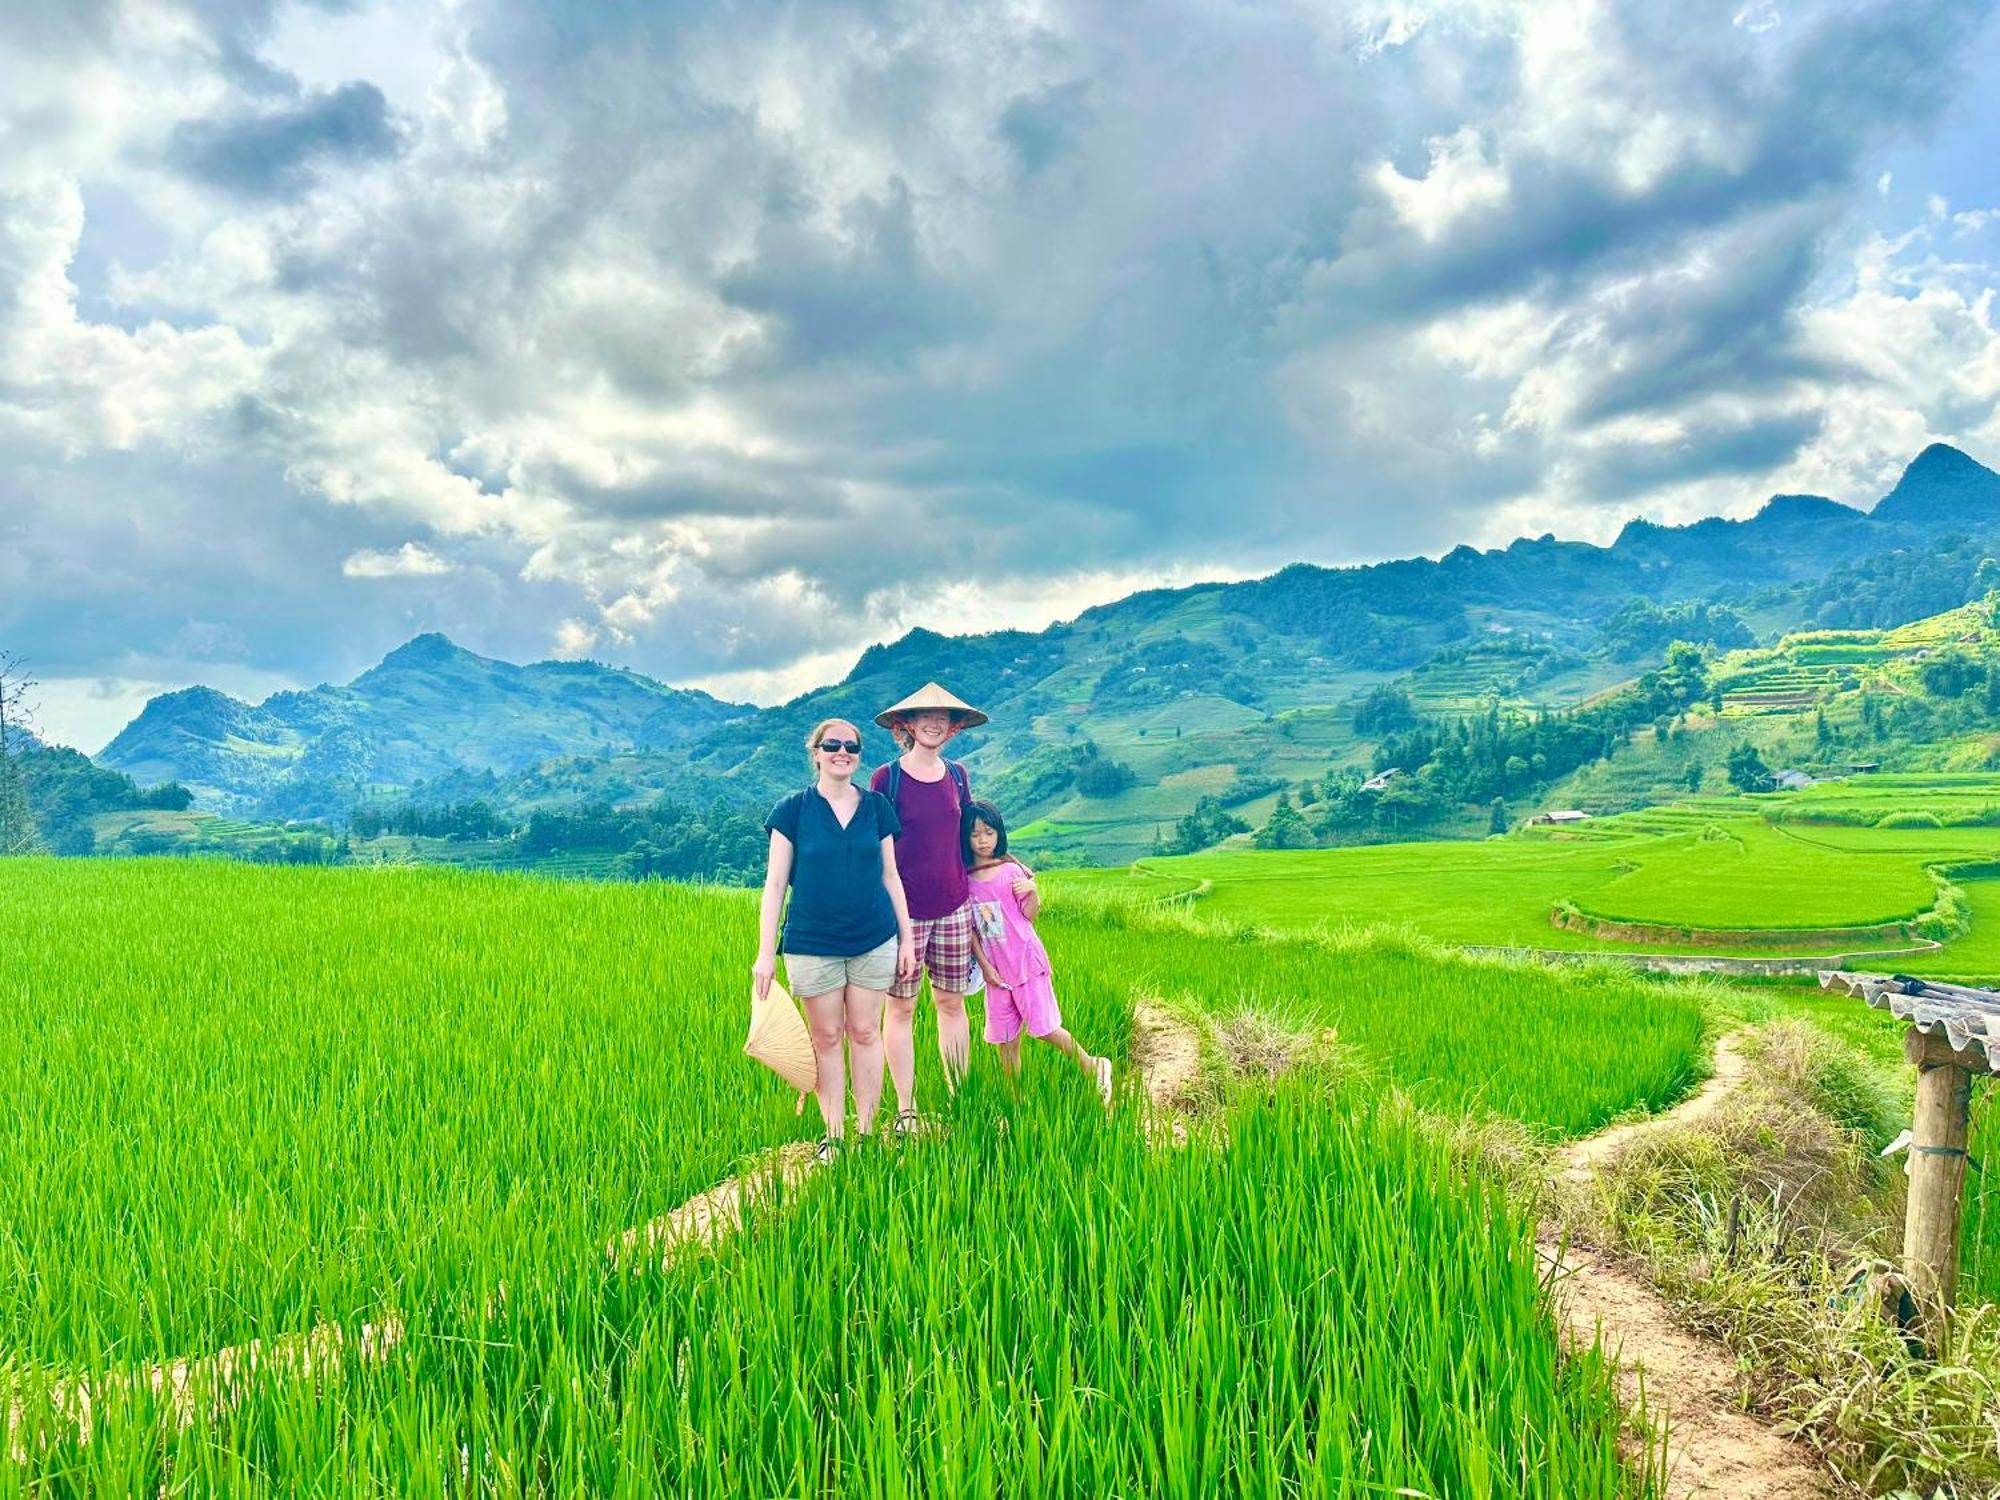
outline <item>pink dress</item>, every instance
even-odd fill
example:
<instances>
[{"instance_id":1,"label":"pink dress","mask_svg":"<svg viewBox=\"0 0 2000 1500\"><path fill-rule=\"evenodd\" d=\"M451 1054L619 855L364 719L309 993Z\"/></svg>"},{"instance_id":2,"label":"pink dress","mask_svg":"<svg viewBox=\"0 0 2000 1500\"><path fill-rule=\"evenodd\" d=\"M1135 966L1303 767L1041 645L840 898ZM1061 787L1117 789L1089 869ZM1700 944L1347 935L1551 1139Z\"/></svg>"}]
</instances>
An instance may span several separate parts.
<instances>
[{"instance_id":1,"label":"pink dress","mask_svg":"<svg viewBox=\"0 0 2000 1500\"><path fill-rule=\"evenodd\" d=\"M985 1041L1002 1045L1016 1040L1023 1031L1040 1038L1063 1025L1052 986L1050 963L1045 948L1011 886L1028 872L1010 861L969 877L969 893L974 927L983 949L987 982Z\"/></svg>"}]
</instances>

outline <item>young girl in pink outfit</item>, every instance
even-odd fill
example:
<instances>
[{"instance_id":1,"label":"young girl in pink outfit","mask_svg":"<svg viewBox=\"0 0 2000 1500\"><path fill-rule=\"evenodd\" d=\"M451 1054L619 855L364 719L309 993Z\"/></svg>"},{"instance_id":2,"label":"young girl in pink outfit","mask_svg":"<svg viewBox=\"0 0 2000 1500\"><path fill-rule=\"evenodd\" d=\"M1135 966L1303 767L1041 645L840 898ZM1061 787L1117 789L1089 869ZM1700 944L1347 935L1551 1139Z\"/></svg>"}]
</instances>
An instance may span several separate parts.
<instances>
[{"instance_id":1,"label":"young girl in pink outfit","mask_svg":"<svg viewBox=\"0 0 2000 1500\"><path fill-rule=\"evenodd\" d=\"M1005 820L992 803L974 799L966 809L962 821L963 852L968 869L973 945L987 984L985 1040L999 1047L1003 1065L1010 1074L1018 1072L1022 1032L1049 1043L1071 1056L1085 1074L1093 1078L1107 1107L1112 1100L1112 1064L1108 1057L1091 1055L1064 1027L1053 989L1049 957L1032 923L1039 909L1039 892L1031 873L1008 857Z\"/></svg>"}]
</instances>

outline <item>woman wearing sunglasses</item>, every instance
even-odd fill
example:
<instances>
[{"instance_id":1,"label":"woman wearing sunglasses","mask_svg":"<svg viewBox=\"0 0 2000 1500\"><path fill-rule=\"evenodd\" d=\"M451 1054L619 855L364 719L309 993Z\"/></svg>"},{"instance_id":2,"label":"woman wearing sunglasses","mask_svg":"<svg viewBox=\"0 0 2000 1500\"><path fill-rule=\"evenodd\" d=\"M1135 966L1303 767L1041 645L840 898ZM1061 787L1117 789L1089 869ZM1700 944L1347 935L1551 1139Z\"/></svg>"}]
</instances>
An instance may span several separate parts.
<instances>
[{"instance_id":1,"label":"woman wearing sunglasses","mask_svg":"<svg viewBox=\"0 0 2000 1500\"><path fill-rule=\"evenodd\" d=\"M884 1059L881 1028L885 994L899 976L915 974L916 960L912 927L896 862L894 836L901 830L896 811L885 797L852 784L862 751L860 732L846 719L828 719L815 726L805 743L815 783L779 802L765 822L770 834L768 865L761 901L758 955L752 970L755 995L762 999L775 976L777 953L783 951L791 990L804 1004L816 1060L818 1102L826 1130L817 1155L828 1161L844 1138L846 1081L842 1050L843 1034L849 1046L858 1133L871 1133L883 1086Z\"/></svg>"}]
</instances>

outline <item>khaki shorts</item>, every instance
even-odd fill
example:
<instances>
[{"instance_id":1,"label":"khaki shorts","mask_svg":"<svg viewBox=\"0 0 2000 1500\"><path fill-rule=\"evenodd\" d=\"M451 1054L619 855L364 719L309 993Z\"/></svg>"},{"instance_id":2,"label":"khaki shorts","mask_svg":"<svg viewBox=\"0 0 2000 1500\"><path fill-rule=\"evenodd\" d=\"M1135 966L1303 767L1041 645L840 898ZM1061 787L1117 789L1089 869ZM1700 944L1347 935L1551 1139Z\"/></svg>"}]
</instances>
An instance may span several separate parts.
<instances>
[{"instance_id":1,"label":"khaki shorts","mask_svg":"<svg viewBox=\"0 0 2000 1500\"><path fill-rule=\"evenodd\" d=\"M849 986L872 991L887 991L895 979L897 939L893 936L871 950L852 957L824 956L785 953L784 958L789 987L794 995L803 998L820 996Z\"/></svg>"}]
</instances>

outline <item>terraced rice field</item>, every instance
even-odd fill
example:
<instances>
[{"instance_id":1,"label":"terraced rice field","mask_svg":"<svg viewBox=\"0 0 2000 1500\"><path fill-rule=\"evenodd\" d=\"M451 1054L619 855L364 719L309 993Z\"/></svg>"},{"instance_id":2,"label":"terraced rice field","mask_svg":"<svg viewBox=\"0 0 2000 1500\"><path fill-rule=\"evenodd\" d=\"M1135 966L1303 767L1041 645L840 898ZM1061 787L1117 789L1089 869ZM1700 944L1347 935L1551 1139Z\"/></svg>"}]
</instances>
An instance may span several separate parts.
<instances>
[{"instance_id":1,"label":"terraced rice field","mask_svg":"<svg viewBox=\"0 0 2000 1500\"><path fill-rule=\"evenodd\" d=\"M1562 1135L1681 1089L1695 1067L1702 1023L1694 1005L1645 984L1460 963L1393 946L1239 945L1087 912L1047 924L1068 1014L1092 1044L1120 1049L1136 994L1338 1027L1346 1064L1257 1088L1217 1135L1176 1151L1149 1144L1130 1090L1108 1121L1071 1073L1041 1062L1018 1098L983 1067L930 1140L849 1151L714 1250L647 1267L607 1260L604 1245L804 1128L786 1091L739 1057L752 907L745 895L434 871L269 869L208 863L8 861L0 880L0 1388L10 1431L0 1487L107 1493L245 1490L922 1494L1158 1493L1639 1495L1649 1483L1619 1460L1617 1409L1600 1363L1559 1360L1524 1207L1439 1145L1383 1089L1399 1082L1427 1109L1510 1114ZM310 1379L269 1367L187 1405L149 1388L154 1363L333 1327ZM87 1435L76 1418L79 1381L92 1391Z\"/></svg>"},{"instance_id":2,"label":"terraced rice field","mask_svg":"<svg viewBox=\"0 0 2000 1500\"><path fill-rule=\"evenodd\" d=\"M1714 838L1703 833L1591 835L1573 841L1515 838L1472 844L1407 844L1290 852L1233 851L1139 862L1148 880L1209 882L1201 909L1231 919L1291 928L1404 927L1449 943L1584 950L1635 945L1600 941L1551 926L1550 912L1564 900L1600 917L1689 928L1734 927L1791 930L1879 923L1913 916L1927 907L1936 891L1920 860L1894 852L1826 851L1753 821L1745 821ZM1129 887L1131 876L1108 872L1057 872L1057 882L1113 890ZM1697 953L1719 951L1699 942L1644 943L1649 950ZM1868 948L1866 941L1830 940L1804 946L1807 952Z\"/></svg>"},{"instance_id":3,"label":"terraced rice field","mask_svg":"<svg viewBox=\"0 0 2000 1500\"><path fill-rule=\"evenodd\" d=\"M2000 805L2000 779L1985 777L1876 778L1787 796L1699 798L1559 829L1531 828L1478 843L1431 842L1283 852L1225 849L1194 856L1143 859L1125 870L1053 872L1051 879L1074 888L1138 894L1200 891L1200 909L1222 918L1290 930L1403 928L1440 942L1581 951L1634 949L1671 954L1783 953L1812 956L1910 949L1911 937L1855 935L1854 929L1906 922L1929 911L1938 897L1937 869L1965 890L1973 927L1938 951L1896 957L1914 971L1976 976L2000 974L2000 884L2000 832L1983 810ZM1663 929L1649 935L1595 936L1552 926L1551 913L1562 902L1604 921ZM1875 828L1880 817L1914 808L1936 811L1939 827ZM1754 939L1709 939L1713 932L1755 933Z\"/></svg>"}]
</instances>

